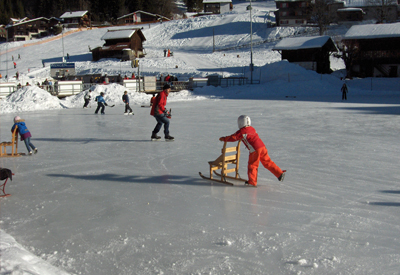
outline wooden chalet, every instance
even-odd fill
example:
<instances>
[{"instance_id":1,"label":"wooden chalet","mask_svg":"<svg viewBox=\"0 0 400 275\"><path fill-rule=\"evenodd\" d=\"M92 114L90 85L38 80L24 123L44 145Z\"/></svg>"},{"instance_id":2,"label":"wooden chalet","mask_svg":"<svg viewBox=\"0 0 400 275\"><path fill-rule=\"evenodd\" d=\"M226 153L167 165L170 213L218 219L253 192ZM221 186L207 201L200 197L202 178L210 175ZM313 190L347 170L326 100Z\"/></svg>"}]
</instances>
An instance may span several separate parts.
<instances>
[{"instance_id":1,"label":"wooden chalet","mask_svg":"<svg viewBox=\"0 0 400 275\"><path fill-rule=\"evenodd\" d=\"M144 57L145 53L144 54L143 42L146 41L141 29L135 28L130 29L114 30L108 30L107 33L100 39L105 40L105 44L101 47L96 48L91 50L92 54L93 60L96 61L102 58L118 58L122 60L131 60L137 58Z\"/></svg>"},{"instance_id":2,"label":"wooden chalet","mask_svg":"<svg viewBox=\"0 0 400 275\"><path fill-rule=\"evenodd\" d=\"M144 11L139 10L132 13L117 18L117 24L121 25L128 24L136 24L149 23L153 23L161 21L169 21L170 19L161 15L149 13Z\"/></svg>"},{"instance_id":3,"label":"wooden chalet","mask_svg":"<svg viewBox=\"0 0 400 275\"><path fill-rule=\"evenodd\" d=\"M11 21L6 27L8 34L8 41L23 41L30 40L34 38L38 38L43 37L48 35L49 23L49 19L42 17L33 19L29 19L25 17L26 18L20 19L11 19Z\"/></svg>"},{"instance_id":4,"label":"wooden chalet","mask_svg":"<svg viewBox=\"0 0 400 275\"><path fill-rule=\"evenodd\" d=\"M308 21L310 20L312 8L311 3L313 2L310 0L275 0L277 11L275 12L276 22L277 26L295 26L307 24Z\"/></svg>"},{"instance_id":5,"label":"wooden chalet","mask_svg":"<svg viewBox=\"0 0 400 275\"><path fill-rule=\"evenodd\" d=\"M204 13L221 14L226 13L232 10L233 8L232 0L203 0L203 3Z\"/></svg>"},{"instance_id":6,"label":"wooden chalet","mask_svg":"<svg viewBox=\"0 0 400 275\"><path fill-rule=\"evenodd\" d=\"M345 62L348 76L353 77L400 77L400 23L393 23L391 24L378 24L356 25L351 27L343 37L342 42L344 48L343 50L346 57Z\"/></svg>"},{"instance_id":7,"label":"wooden chalet","mask_svg":"<svg viewBox=\"0 0 400 275\"><path fill-rule=\"evenodd\" d=\"M63 21L64 26L70 28L90 27L91 23L90 18L88 11L68 11L70 12L66 12L62 15L60 17Z\"/></svg>"},{"instance_id":8,"label":"wooden chalet","mask_svg":"<svg viewBox=\"0 0 400 275\"><path fill-rule=\"evenodd\" d=\"M337 52L337 48L332 40L329 36L316 36L314 37L308 37L288 38L284 39L277 44L273 49L280 52L282 56L282 60L287 59L289 62L297 64L307 69L313 70L319 73L331 73L332 71L330 67L330 61L329 57L332 52Z\"/></svg>"}]
</instances>

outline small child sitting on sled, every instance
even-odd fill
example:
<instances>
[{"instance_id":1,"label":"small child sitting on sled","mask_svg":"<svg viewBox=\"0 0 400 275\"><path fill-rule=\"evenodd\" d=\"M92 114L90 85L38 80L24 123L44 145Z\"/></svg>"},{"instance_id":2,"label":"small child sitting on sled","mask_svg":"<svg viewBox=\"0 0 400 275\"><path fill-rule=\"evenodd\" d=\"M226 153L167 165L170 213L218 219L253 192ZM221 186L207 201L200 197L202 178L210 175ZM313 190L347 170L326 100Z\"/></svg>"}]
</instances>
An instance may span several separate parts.
<instances>
[{"instance_id":1,"label":"small child sitting on sled","mask_svg":"<svg viewBox=\"0 0 400 275\"><path fill-rule=\"evenodd\" d=\"M261 161L264 167L277 177L279 181L283 181L285 174L286 170L281 170L270 158L266 147L263 142L259 137L255 129L251 126L251 122L250 117L245 115L241 115L238 119L238 124L239 130L235 133L229 136L220 137L219 141L234 142L240 140L242 140L245 145L250 152L249 156L248 165L248 181L244 184L255 187L257 186L257 179L259 162Z\"/></svg>"}]
</instances>

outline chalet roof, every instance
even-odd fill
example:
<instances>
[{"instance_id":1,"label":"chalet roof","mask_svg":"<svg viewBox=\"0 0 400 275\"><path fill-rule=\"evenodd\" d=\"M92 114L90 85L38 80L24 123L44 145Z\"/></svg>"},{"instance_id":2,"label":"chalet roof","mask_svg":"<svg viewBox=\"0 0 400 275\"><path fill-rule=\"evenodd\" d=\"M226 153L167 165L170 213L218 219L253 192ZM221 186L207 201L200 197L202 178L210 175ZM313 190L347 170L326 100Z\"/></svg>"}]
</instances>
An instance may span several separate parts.
<instances>
[{"instance_id":1,"label":"chalet roof","mask_svg":"<svg viewBox=\"0 0 400 275\"><path fill-rule=\"evenodd\" d=\"M372 39L383 38L400 37L400 23L393 23L391 24L376 24L356 25L352 26L343 37L344 40L357 39Z\"/></svg>"},{"instance_id":2,"label":"chalet roof","mask_svg":"<svg viewBox=\"0 0 400 275\"><path fill-rule=\"evenodd\" d=\"M84 16L84 15L89 12L87 11L76 11L72 12L66 12L62 15L59 17L63 19L66 18L75 18L79 17L79 18Z\"/></svg>"},{"instance_id":3,"label":"chalet roof","mask_svg":"<svg viewBox=\"0 0 400 275\"><path fill-rule=\"evenodd\" d=\"M332 51L337 51L336 47L333 42L331 38L328 36L315 36L313 37L304 37L290 38L286 38L279 42L273 49L274 50L295 50L306 49L321 48L328 43L332 45L329 45L329 50Z\"/></svg>"},{"instance_id":4,"label":"chalet roof","mask_svg":"<svg viewBox=\"0 0 400 275\"><path fill-rule=\"evenodd\" d=\"M168 18L158 14L154 14L147 12L139 10L134 12L133 12L125 15L118 18L116 19L118 20L123 19L123 18L132 16L136 13L141 13L156 17L162 18L166 20L171 20Z\"/></svg>"},{"instance_id":5,"label":"chalet roof","mask_svg":"<svg viewBox=\"0 0 400 275\"><path fill-rule=\"evenodd\" d=\"M345 8L337 9L337 12L350 12L359 11L363 12L363 9L361 8L357 8L353 7L355 8Z\"/></svg>"},{"instance_id":6,"label":"chalet roof","mask_svg":"<svg viewBox=\"0 0 400 275\"><path fill-rule=\"evenodd\" d=\"M16 26L22 25L33 22L40 20L44 20L49 21L49 19L44 17L34 18L35 19L25 20L28 18L26 17L23 19L19 20L19 22L17 23L7 25L6 28L8 28Z\"/></svg>"},{"instance_id":7,"label":"chalet roof","mask_svg":"<svg viewBox=\"0 0 400 275\"><path fill-rule=\"evenodd\" d=\"M210 3L232 3L232 0L203 0L203 4Z\"/></svg>"},{"instance_id":8,"label":"chalet roof","mask_svg":"<svg viewBox=\"0 0 400 275\"><path fill-rule=\"evenodd\" d=\"M380 1L362 0L348 0L346 1L345 2L345 6L350 7L363 7L380 6L384 5L385 6L397 6L397 1L390 1L392 0L386 1Z\"/></svg>"},{"instance_id":9,"label":"chalet roof","mask_svg":"<svg viewBox=\"0 0 400 275\"><path fill-rule=\"evenodd\" d=\"M101 37L102 40L110 40L123 39L127 39L131 38L134 33L137 32L142 39L142 41L145 41L146 40L143 34L140 29L136 28L132 29L128 29L116 30L108 30L106 34Z\"/></svg>"}]
</instances>

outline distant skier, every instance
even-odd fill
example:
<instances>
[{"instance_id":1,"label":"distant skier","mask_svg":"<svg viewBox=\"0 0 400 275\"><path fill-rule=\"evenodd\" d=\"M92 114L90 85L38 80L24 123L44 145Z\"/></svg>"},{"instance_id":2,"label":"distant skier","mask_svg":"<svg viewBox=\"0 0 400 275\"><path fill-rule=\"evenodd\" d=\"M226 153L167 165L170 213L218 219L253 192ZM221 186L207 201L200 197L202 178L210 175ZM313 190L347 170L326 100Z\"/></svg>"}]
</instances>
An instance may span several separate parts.
<instances>
[{"instance_id":1,"label":"distant skier","mask_svg":"<svg viewBox=\"0 0 400 275\"><path fill-rule=\"evenodd\" d=\"M83 108L89 108L87 107L91 99L91 92L93 92L89 89L86 93L84 97L84 101L85 101Z\"/></svg>"},{"instance_id":2,"label":"distant skier","mask_svg":"<svg viewBox=\"0 0 400 275\"><path fill-rule=\"evenodd\" d=\"M342 100L347 100L347 96L348 90L346 83L344 83L341 89L342 95Z\"/></svg>"},{"instance_id":3,"label":"distant skier","mask_svg":"<svg viewBox=\"0 0 400 275\"><path fill-rule=\"evenodd\" d=\"M14 118L14 124L11 129L11 133L12 132L14 131L15 127L18 127L18 131L20 135L21 139L21 141L24 141L29 155L32 155L32 149L35 154L36 154L38 150L31 142L30 139L32 136L26 125L24 121L26 121L17 116L15 117Z\"/></svg>"},{"instance_id":4,"label":"distant skier","mask_svg":"<svg viewBox=\"0 0 400 275\"><path fill-rule=\"evenodd\" d=\"M167 51L167 49L164 49L164 57L166 57Z\"/></svg>"},{"instance_id":5,"label":"distant skier","mask_svg":"<svg viewBox=\"0 0 400 275\"><path fill-rule=\"evenodd\" d=\"M96 100L98 105L95 112L95 114L98 114L98 112L100 109L101 107L101 114L105 115L105 106L108 106L104 99L104 92L101 92L100 95L95 98L95 102Z\"/></svg>"},{"instance_id":6,"label":"distant skier","mask_svg":"<svg viewBox=\"0 0 400 275\"><path fill-rule=\"evenodd\" d=\"M133 112L130 106L129 105L129 98L128 93L129 92L125 91L123 97L122 95L122 99L125 104L125 114L132 114L133 116ZM129 109L129 113L128 111Z\"/></svg>"},{"instance_id":7,"label":"distant skier","mask_svg":"<svg viewBox=\"0 0 400 275\"><path fill-rule=\"evenodd\" d=\"M170 141L174 140L174 137L170 136L169 133L169 125L171 116L170 112L167 111L165 107L167 102L167 98L171 90L171 86L169 84L165 84L162 92L158 94L154 101L150 114L156 118L157 124L154 129L152 133L151 139L153 140L157 140L161 138L160 136L157 136L157 134L160 130L163 124L164 124L164 131L165 139L166 141Z\"/></svg>"},{"instance_id":8,"label":"distant skier","mask_svg":"<svg viewBox=\"0 0 400 275\"><path fill-rule=\"evenodd\" d=\"M238 119L238 124L239 130L235 133L229 136L220 137L219 141L234 142L240 140L242 140L245 145L250 152L249 156L248 165L248 181L244 184L255 187L257 186L257 181L259 162L261 162L266 169L267 169L277 177L279 181L283 181L285 174L286 170L281 170L270 158L266 147L254 128L251 126L251 122L250 117L245 115L241 115Z\"/></svg>"}]
</instances>

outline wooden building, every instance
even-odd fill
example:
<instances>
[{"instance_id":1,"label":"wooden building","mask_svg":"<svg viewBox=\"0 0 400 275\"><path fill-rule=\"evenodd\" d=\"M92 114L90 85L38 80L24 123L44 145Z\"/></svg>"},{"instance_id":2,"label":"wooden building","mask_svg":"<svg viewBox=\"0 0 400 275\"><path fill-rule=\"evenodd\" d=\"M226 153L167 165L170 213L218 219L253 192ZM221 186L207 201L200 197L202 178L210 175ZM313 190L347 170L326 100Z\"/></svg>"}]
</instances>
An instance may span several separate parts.
<instances>
[{"instance_id":1,"label":"wooden building","mask_svg":"<svg viewBox=\"0 0 400 275\"><path fill-rule=\"evenodd\" d=\"M144 11L139 10L132 13L117 18L117 21L118 25L131 24L152 23L163 21L169 21L170 19L161 15L149 13Z\"/></svg>"},{"instance_id":2,"label":"wooden building","mask_svg":"<svg viewBox=\"0 0 400 275\"><path fill-rule=\"evenodd\" d=\"M331 73L332 71L330 67L330 53L338 51L332 39L328 36L317 36L313 37L308 37L288 38L284 39L277 44L273 49L280 52L282 56L282 60L287 59L289 62L297 64L307 69L313 70L319 73Z\"/></svg>"},{"instance_id":3,"label":"wooden building","mask_svg":"<svg viewBox=\"0 0 400 275\"><path fill-rule=\"evenodd\" d=\"M91 23L90 17L88 13L88 11L75 11L73 12L69 11L71 12L66 12L62 15L60 17L63 21L64 26L70 28L90 27Z\"/></svg>"},{"instance_id":4,"label":"wooden building","mask_svg":"<svg viewBox=\"0 0 400 275\"><path fill-rule=\"evenodd\" d=\"M204 13L221 14L226 13L232 10L233 8L232 0L203 0L203 3Z\"/></svg>"},{"instance_id":5,"label":"wooden building","mask_svg":"<svg viewBox=\"0 0 400 275\"><path fill-rule=\"evenodd\" d=\"M277 26L295 26L307 24L308 21L310 20L312 8L311 4L312 0L275 0L277 11L275 12L276 22Z\"/></svg>"},{"instance_id":6,"label":"wooden building","mask_svg":"<svg viewBox=\"0 0 400 275\"><path fill-rule=\"evenodd\" d=\"M132 29L112 30L108 30L107 33L100 39L105 40L105 44L101 47L96 48L91 50L92 54L93 60L96 61L102 58L118 58L122 60L131 60L137 58L144 57L145 53L144 54L143 42L146 40L141 30L137 28L130 28Z\"/></svg>"},{"instance_id":7,"label":"wooden building","mask_svg":"<svg viewBox=\"0 0 400 275\"><path fill-rule=\"evenodd\" d=\"M7 34L6 30L5 25L0 24L0 42L5 42L7 38Z\"/></svg>"},{"instance_id":8,"label":"wooden building","mask_svg":"<svg viewBox=\"0 0 400 275\"><path fill-rule=\"evenodd\" d=\"M400 23L392 23L390 24L378 24L356 25L351 27L344 36L342 40L343 47L343 51L346 57L345 62L348 76L353 77L400 77Z\"/></svg>"},{"instance_id":9,"label":"wooden building","mask_svg":"<svg viewBox=\"0 0 400 275\"><path fill-rule=\"evenodd\" d=\"M38 38L46 36L50 33L48 32L49 28L49 19L43 17L32 19L24 18L19 20L11 19L11 21L6 27L8 34L8 41L23 41L30 40L34 38Z\"/></svg>"}]
</instances>

